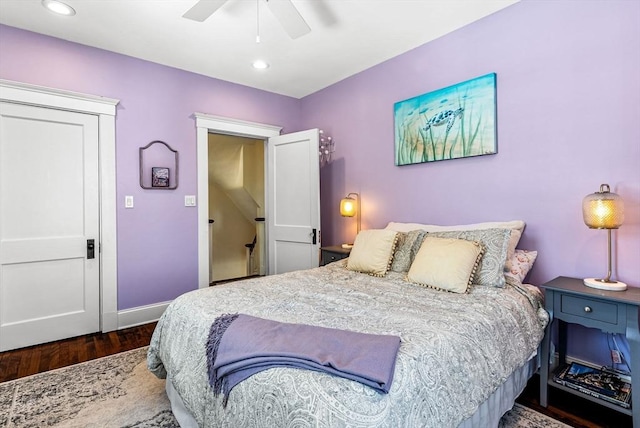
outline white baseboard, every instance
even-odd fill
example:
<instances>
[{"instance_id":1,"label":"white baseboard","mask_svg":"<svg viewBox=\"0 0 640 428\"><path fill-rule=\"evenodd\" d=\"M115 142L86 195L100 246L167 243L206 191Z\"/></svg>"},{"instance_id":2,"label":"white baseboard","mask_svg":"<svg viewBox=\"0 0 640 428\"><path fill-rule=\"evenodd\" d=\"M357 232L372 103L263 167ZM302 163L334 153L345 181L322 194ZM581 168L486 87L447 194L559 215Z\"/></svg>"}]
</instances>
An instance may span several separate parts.
<instances>
[{"instance_id":1,"label":"white baseboard","mask_svg":"<svg viewBox=\"0 0 640 428\"><path fill-rule=\"evenodd\" d=\"M157 321L171 302L164 302L118 311L118 329L123 329L149 323Z\"/></svg>"}]
</instances>

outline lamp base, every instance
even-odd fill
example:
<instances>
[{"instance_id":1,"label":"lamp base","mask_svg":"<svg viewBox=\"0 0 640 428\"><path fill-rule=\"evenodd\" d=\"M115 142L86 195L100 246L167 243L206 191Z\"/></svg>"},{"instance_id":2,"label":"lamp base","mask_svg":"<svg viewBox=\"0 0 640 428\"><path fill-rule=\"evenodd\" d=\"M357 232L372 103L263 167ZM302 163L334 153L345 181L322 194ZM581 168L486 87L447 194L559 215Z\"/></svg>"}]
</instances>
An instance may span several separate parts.
<instances>
[{"instance_id":1,"label":"lamp base","mask_svg":"<svg viewBox=\"0 0 640 428\"><path fill-rule=\"evenodd\" d=\"M583 280L584 285L593 288L612 291L622 291L627 289L627 284L621 282L613 281L607 281L603 279L587 278Z\"/></svg>"},{"instance_id":2,"label":"lamp base","mask_svg":"<svg viewBox=\"0 0 640 428\"><path fill-rule=\"evenodd\" d=\"M352 249L354 245L352 244L343 243L341 246L343 249Z\"/></svg>"}]
</instances>

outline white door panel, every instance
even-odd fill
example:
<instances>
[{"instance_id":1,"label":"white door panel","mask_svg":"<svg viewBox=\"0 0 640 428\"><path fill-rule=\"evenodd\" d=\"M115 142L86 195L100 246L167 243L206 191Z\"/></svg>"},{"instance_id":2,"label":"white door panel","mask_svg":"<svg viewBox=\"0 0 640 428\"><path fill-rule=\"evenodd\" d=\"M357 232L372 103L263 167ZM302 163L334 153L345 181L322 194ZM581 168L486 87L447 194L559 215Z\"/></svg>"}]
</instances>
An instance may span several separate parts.
<instances>
[{"instance_id":1,"label":"white door panel","mask_svg":"<svg viewBox=\"0 0 640 428\"><path fill-rule=\"evenodd\" d=\"M298 242L308 244L312 243L312 239L313 235L312 229L310 225L306 226L296 226L288 225L285 223L280 223L278 228L271 233L275 239L281 241Z\"/></svg>"},{"instance_id":2,"label":"white door panel","mask_svg":"<svg viewBox=\"0 0 640 428\"><path fill-rule=\"evenodd\" d=\"M0 103L0 351L31 345L99 331L99 270L98 117L93 115L7 103ZM87 259L87 239L94 239L96 243L95 259Z\"/></svg>"},{"instance_id":3,"label":"white door panel","mask_svg":"<svg viewBox=\"0 0 640 428\"><path fill-rule=\"evenodd\" d=\"M309 259L313 257L313 250L310 254L309 243L301 243L283 240L274 240L274 249L273 262L277 269L277 273L281 273L314 267L311 260ZM317 267L317 261L315 265Z\"/></svg>"},{"instance_id":4,"label":"white door panel","mask_svg":"<svg viewBox=\"0 0 640 428\"><path fill-rule=\"evenodd\" d=\"M308 226L312 215L311 211L312 207L307 199L310 195L310 188L312 179L309 172L308 150L308 142L304 139L297 138L287 142L275 143L273 138L270 143L275 147L273 151L275 166L274 170L276 190L274 194L275 200L274 213L274 222L279 225L296 226ZM282 136L286 138L290 136Z\"/></svg>"},{"instance_id":5,"label":"white door panel","mask_svg":"<svg viewBox=\"0 0 640 428\"><path fill-rule=\"evenodd\" d=\"M49 120L30 120L20 117L10 117L3 108L2 127L2 157L3 195L2 221L7 227L3 228L2 239L29 238L51 236L79 235L83 234L83 137L83 127L73 124L53 122ZM22 110L31 108L24 106L13 106L13 110ZM65 112L54 111L57 117ZM63 207L70 209L55 209Z\"/></svg>"},{"instance_id":6,"label":"white door panel","mask_svg":"<svg viewBox=\"0 0 640 428\"><path fill-rule=\"evenodd\" d=\"M82 236L77 237L65 237L53 238L9 240L3 240L0 244L0 259L3 265L14 263L23 263L34 262L42 260L48 260L78 258L84 258L86 254L86 239Z\"/></svg>"},{"instance_id":7,"label":"white door panel","mask_svg":"<svg viewBox=\"0 0 640 428\"><path fill-rule=\"evenodd\" d=\"M268 145L268 213L269 273L274 274L318 266L320 241L318 240L320 224L319 182L318 143L319 133L317 129L305 131L270 138Z\"/></svg>"},{"instance_id":8,"label":"white door panel","mask_svg":"<svg viewBox=\"0 0 640 428\"><path fill-rule=\"evenodd\" d=\"M3 311L3 325L9 325L54 317L60 314L70 314L85 311L84 296L84 279L81 273L83 260L78 259L48 261L29 263L20 263L8 264L3 271L4 286L2 292L2 299L13 303ZM52 283L60 285L51 288ZM22 298L26 295L28 299Z\"/></svg>"}]
</instances>

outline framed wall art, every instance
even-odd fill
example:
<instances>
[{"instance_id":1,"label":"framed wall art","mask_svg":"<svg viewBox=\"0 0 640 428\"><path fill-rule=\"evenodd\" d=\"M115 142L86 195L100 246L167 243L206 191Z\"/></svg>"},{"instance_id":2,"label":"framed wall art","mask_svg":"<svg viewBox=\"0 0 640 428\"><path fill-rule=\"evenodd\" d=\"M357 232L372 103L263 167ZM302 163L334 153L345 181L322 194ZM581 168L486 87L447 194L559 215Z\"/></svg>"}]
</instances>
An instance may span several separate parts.
<instances>
[{"instance_id":1,"label":"framed wall art","mask_svg":"<svg viewBox=\"0 0 640 428\"><path fill-rule=\"evenodd\" d=\"M493 154L497 153L496 103L496 73L492 73L399 102L394 105L395 155L395 164L399 166L420 163Z\"/></svg>"},{"instance_id":2,"label":"framed wall art","mask_svg":"<svg viewBox=\"0 0 640 428\"><path fill-rule=\"evenodd\" d=\"M139 175L140 185L143 189L160 190L174 190L178 187L179 167L179 156L178 151L173 149L165 142L156 140L139 149ZM154 164L167 165L165 166L153 166Z\"/></svg>"},{"instance_id":3,"label":"framed wall art","mask_svg":"<svg viewBox=\"0 0 640 428\"><path fill-rule=\"evenodd\" d=\"M163 167L152 167L152 182L151 180L152 187L169 187L170 183L169 176L170 171L169 168Z\"/></svg>"}]
</instances>

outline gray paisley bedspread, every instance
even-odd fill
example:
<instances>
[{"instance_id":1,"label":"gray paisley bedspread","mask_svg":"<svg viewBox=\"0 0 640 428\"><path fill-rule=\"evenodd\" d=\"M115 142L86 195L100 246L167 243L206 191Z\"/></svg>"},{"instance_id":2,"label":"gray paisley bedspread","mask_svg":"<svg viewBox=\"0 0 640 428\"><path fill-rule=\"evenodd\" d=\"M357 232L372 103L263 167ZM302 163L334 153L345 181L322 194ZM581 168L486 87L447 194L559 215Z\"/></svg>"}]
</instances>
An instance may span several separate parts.
<instances>
[{"instance_id":1,"label":"gray paisley bedspread","mask_svg":"<svg viewBox=\"0 0 640 428\"><path fill-rule=\"evenodd\" d=\"M169 374L176 390L201 427L455 427L475 412L476 408L518 367L524 364L535 352L543 336L543 330L548 318L541 306L541 294L533 287L508 285L504 288L473 286L469 294L455 294L423 288L403 281L402 274L392 272L383 279L345 270L344 260L319 268L241 281L186 293L173 301L160 319L152 338L148 354L148 367L157 377L164 378ZM222 397L215 397L208 383L205 347L210 325L219 314L236 312L291 323L301 323L368 333L399 335L401 339L393 383L388 394L382 394L357 382L318 372L291 368L274 368L257 374L237 385L232 391L226 409L222 405Z\"/></svg>"}]
</instances>

